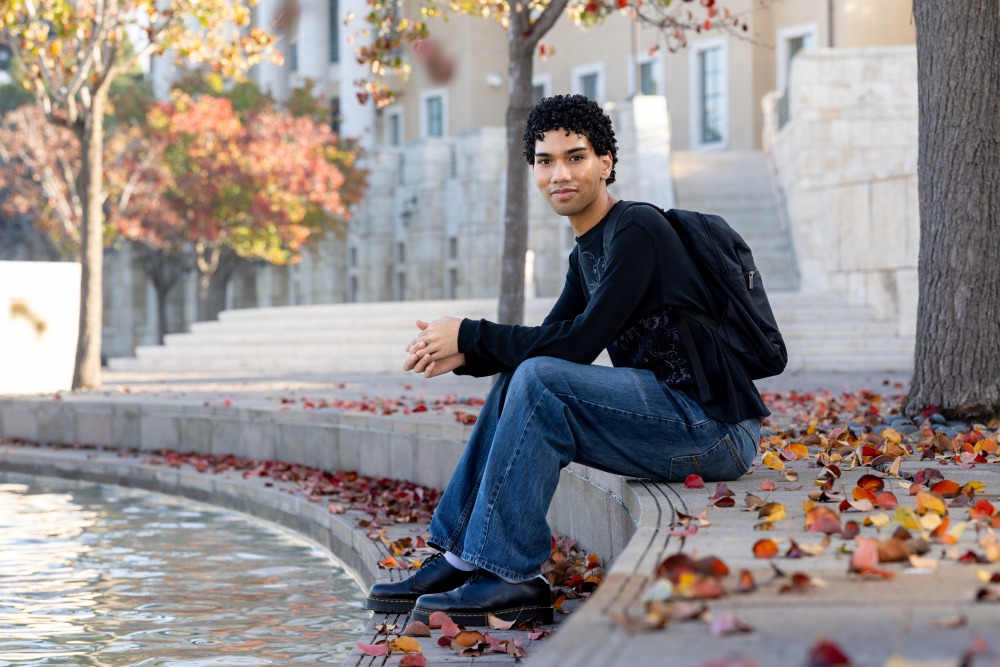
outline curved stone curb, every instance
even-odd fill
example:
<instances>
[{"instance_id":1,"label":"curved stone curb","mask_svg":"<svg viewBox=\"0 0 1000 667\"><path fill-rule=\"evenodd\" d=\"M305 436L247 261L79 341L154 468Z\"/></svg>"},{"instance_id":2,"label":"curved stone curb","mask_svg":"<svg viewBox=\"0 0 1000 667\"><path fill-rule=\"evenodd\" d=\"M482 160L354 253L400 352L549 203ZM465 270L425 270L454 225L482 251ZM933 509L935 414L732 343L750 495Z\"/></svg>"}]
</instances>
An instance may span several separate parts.
<instances>
[{"instance_id":1,"label":"curved stone curb","mask_svg":"<svg viewBox=\"0 0 1000 667\"><path fill-rule=\"evenodd\" d=\"M0 445L0 469L9 472L118 485L183 497L242 512L288 528L312 540L328 550L367 588L379 578L378 561L388 555L387 551L356 527L356 518L369 516L358 512L331 514L324 504L310 503L303 495L281 490L288 484L268 482L260 478L245 479L238 473L199 473L190 468L183 469L147 463L140 458L107 451L33 446Z\"/></svg>"}]
</instances>

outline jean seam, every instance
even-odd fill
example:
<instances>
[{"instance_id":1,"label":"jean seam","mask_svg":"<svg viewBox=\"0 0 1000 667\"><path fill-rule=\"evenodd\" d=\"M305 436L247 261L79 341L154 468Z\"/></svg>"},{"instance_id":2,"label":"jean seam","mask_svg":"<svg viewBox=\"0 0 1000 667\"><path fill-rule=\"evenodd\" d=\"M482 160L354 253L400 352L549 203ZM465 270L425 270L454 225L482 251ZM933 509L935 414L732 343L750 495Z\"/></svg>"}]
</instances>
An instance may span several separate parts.
<instances>
[{"instance_id":1,"label":"jean seam","mask_svg":"<svg viewBox=\"0 0 1000 667\"><path fill-rule=\"evenodd\" d=\"M571 399L579 404L591 406L617 413L634 417L641 417L652 421L686 425L688 427L699 427L714 422L710 418L694 423L688 422L682 419L671 419L649 414L624 410L599 403L584 400L572 395L560 394L552 392L552 395L562 399L564 403L568 403Z\"/></svg>"}]
</instances>

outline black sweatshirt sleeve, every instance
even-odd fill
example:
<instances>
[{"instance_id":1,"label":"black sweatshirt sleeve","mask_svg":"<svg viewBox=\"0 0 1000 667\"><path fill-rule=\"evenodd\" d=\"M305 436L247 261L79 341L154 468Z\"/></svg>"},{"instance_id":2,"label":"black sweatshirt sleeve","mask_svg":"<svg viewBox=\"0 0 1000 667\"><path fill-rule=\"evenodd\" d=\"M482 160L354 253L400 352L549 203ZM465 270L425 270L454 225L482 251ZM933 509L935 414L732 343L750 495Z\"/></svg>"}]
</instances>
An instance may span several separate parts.
<instances>
[{"instance_id":1,"label":"black sweatshirt sleeve","mask_svg":"<svg viewBox=\"0 0 1000 667\"><path fill-rule=\"evenodd\" d=\"M586 299L583 293L577 263L577 255L575 251L569 256L569 266L563 290L550 312L543 321L543 326L572 319L584 311L586 307Z\"/></svg>"},{"instance_id":2,"label":"black sweatshirt sleeve","mask_svg":"<svg viewBox=\"0 0 1000 667\"><path fill-rule=\"evenodd\" d=\"M457 346L461 352L470 352L483 359L498 362L513 368L527 359L538 356L549 356L588 365L622 332L636 319L638 309L656 274L657 264L656 247L648 231L640 224L626 224L623 215L613 241L611 251L605 251L606 268L600 282L584 310L571 319L551 322L535 327L497 324L486 320L462 320Z\"/></svg>"}]
</instances>

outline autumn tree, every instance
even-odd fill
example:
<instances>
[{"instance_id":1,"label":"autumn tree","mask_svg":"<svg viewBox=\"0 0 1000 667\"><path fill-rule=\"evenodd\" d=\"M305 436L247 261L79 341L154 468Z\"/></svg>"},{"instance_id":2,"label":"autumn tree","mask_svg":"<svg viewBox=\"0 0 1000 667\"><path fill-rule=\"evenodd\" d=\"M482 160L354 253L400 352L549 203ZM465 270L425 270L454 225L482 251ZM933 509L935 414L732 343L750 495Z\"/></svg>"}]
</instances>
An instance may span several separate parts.
<instances>
[{"instance_id":1,"label":"autumn tree","mask_svg":"<svg viewBox=\"0 0 1000 667\"><path fill-rule=\"evenodd\" d=\"M1000 416L1000 354L994 314L1000 311L1000 282L995 275L1000 262L1000 103L1000 6L990 0L955 2L948 0L914 0L913 8L917 37L919 133L918 178L919 190L920 240L918 272L919 289L915 373L905 409L914 413L933 405L947 415L967 419Z\"/></svg>"},{"instance_id":2,"label":"autumn tree","mask_svg":"<svg viewBox=\"0 0 1000 667\"><path fill-rule=\"evenodd\" d=\"M100 386L100 343L103 299L102 288L104 177L104 120L111 85L117 75L130 71L139 60L169 50L184 62L207 63L229 77L265 60L275 38L250 26L252 0L171 0L161 3L142 0L4 0L0 6L0 33L7 34L25 84L32 90L50 122L71 131L80 145L82 157L75 179L80 200L81 309L73 388L87 388ZM129 49L127 35L141 35L141 41Z\"/></svg>"},{"instance_id":3,"label":"autumn tree","mask_svg":"<svg viewBox=\"0 0 1000 667\"><path fill-rule=\"evenodd\" d=\"M229 98L205 95L195 98L179 92L171 102L155 105L148 114L152 152L162 158L165 190L160 205L174 212L162 218L163 227L192 245L199 274L199 320L210 317L209 298L214 276L231 270L236 257L264 260L278 265L297 261L302 246L316 234L343 232L350 217L350 207L364 193L365 173L356 166L355 154L344 150L329 125L270 106L238 114ZM149 172L154 181L160 183L160 171ZM141 218L134 223L141 228L145 224Z\"/></svg>"},{"instance_id":4,"label":"autumn tree","mask_svg":"<svg viewBox=\"0 0 1000 667\"><path fill-rule=\"evenodd\" d=\"M689 32L718 29L739 32L747 30L746 21L717 6L716 0L600 0L589 2L562 0L535 0L513 3L502 0L454 0L448 3L424 0L414 14L406 15L405 4L392 0L368 0L371 10L366 18L370 26L371 42L358 48L359 59L370 64L376 78L366 83L360 98L374 97L376 104L387 103L391 94L379 77L401 67L400 46L419 42L429 36L427 20L451 11L494 20L505 29L508 47L508 105L506 115L506 185L503 228L504 234L501 267L499 322L522 323L524 310L524 270L528 231L528 195L527 166L522 156L522 135L532 104L532 78L534 57L544 37L564 14L581 27L593 26L615 12L625 13L630 19L660 28L668 49L684 48Z\"/></svg>"}]
</instances>

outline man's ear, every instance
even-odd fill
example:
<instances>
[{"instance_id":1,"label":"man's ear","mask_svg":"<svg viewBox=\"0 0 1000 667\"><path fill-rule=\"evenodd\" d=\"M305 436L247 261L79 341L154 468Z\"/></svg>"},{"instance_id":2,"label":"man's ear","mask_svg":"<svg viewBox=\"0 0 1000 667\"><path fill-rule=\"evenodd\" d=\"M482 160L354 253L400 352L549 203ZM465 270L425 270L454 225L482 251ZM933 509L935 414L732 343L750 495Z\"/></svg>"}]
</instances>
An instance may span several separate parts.
<instances>
[{"instance_id":1,"label":"man's ear","mask_svg":"<svg viewBox=\"0 0 1000 667\"><path fill-rule=\"evenodd\" d=\"M611 153L609 153L599 156L602 168L601 175L601 180L607 180L610 176L613 166L613 159Z\"/></svg>"}]
</instances>

